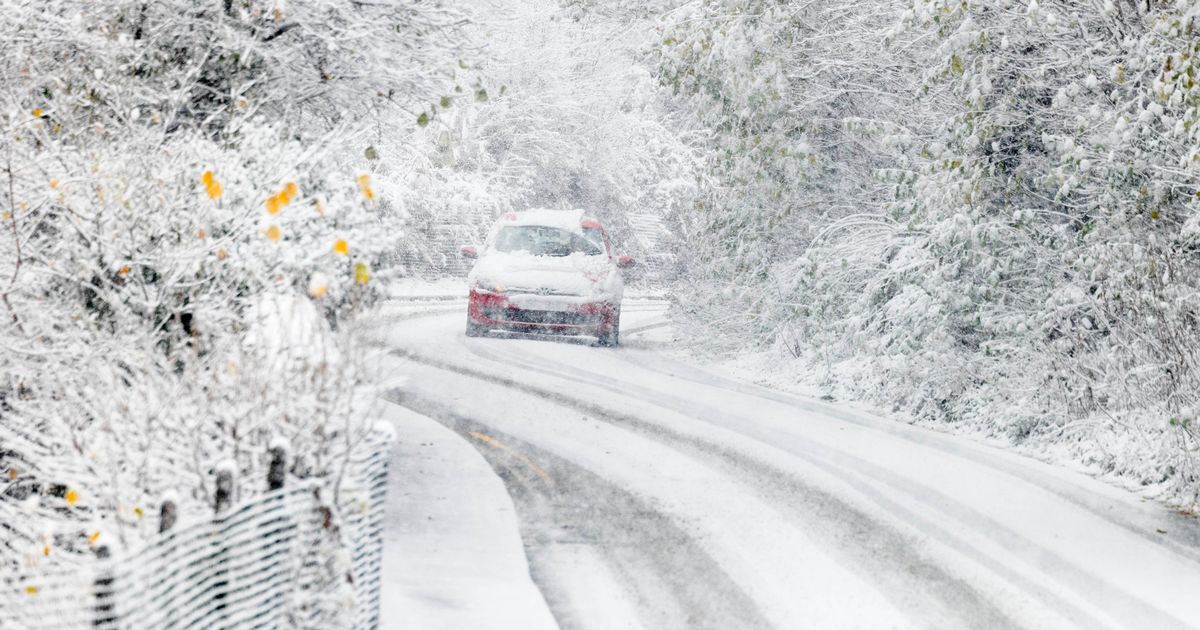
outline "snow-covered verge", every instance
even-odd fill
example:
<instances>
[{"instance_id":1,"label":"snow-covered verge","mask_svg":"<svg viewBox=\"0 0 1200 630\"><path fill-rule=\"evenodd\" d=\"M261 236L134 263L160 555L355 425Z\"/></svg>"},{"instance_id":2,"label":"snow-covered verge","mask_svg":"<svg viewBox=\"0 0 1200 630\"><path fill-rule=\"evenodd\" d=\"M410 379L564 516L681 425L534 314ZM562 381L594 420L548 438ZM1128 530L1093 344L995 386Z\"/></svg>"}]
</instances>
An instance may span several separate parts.
<instances>
[{"instance_id":1,"label":"snow-covered verge","mask_svg":"<svg viewBox=\"0 0 1200 630\"><path fill-rule=\"evenodd\" d=\"M680 266L676 315L683 333L720 353L771 350L769 371L815 375L823 387L926 422L955 425L1078 461L1099 472L1158 489L1163 498L1189 508L1200 492L1196 417L1200 394L1200 268L1196 255L1200 202L1200 9L1194 2L1116 3L909 0L811 3L704 0L664 3L656 36L645 43L665 89L673 95L683 126L704 130L690 137L702 155L696 199L673 215ZM598 11L640 14L643 3L578 3Z\"/></svg>"},{"instance_id":2,"label":"snow-covered verge","mask_svg":"<svg viewBox=\"0 0 1200 630\"><path fill-rule=\"evenodd\" d=\"M845 361L825 366L799 361L782 348L712 354L702 347L684 344L674 351L678 358L703 365L717 373L772 389L839 404L898 422L966 436L991 446L1006 448L1041 461L1084 473L1148 499L1157 500L1182 509L1187 514L1196 514L1196 506L1181 500L1178 479L1158 477L1157 468L1167 445L1153 440L1145 419L1131 419L1135 424L1111 425L1107 418L1100 417L1077 421L1093 426L1086 436L1072 435L1068 432L1037 434L1015 441L998 420L972 418L970 422L949 423L916 414L880 395L881 390L854 385L873 378L872 366L861 362ZM1125 461L1126 467L1116 468L1105 462Z\"/></svg>"},{"instance_id":3,"label":"snow-covered verge","mask_svg":"<svg viewBox=\"0 0 1200 630\"><path fill-rule=\"evenodd\" d=\"M464 439L436 421L389 402L384 416L393 423L398 437L390 469L389 512L386 517L381 628L420 628L424 630L478 628L526 630L558 628L540 592L531 580L513 504L504 484L480 454Z\"/></svg>"},{"instance_id":4,"label":"snow-covered verge","mask_svg":"<svg viewBox=\"0 0 1200 630\"><path fill-rule=\"evenodd\" d=\"M349 446L362 437L371 420L362 402L372 398L353 336L355 318L381 294L376 273L398 246L403 180L385 168L373 139L407 135L429 122L419 111L472 75L460 67L461 13L420 1L365 4L315 2L46 2L0 1L0 275L0 571L51 572L88 562L102 546L119 558L158 536L160 507L173 495L181 527L213 512L218 471L233 471L232 502L262 494L271 445L287 441L295 460L288 473L322 484L324 500L332 506Z\"/></svg>"}]
</instances>

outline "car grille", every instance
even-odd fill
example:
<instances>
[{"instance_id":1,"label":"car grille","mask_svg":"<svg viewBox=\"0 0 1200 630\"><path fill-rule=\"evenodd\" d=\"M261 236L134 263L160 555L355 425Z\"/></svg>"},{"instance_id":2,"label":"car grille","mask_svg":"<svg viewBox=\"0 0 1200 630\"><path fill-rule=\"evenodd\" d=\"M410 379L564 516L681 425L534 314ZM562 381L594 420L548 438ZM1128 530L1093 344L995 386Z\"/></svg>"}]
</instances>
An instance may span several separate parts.
<instances>
[{"instance_id":1,"label":"car grille","mask_svg":"<svg viewBox=\"0 0 1200 630\"><path fill-rule=\"evenodd\" d=\"M548 311L513 309L494 309L484 308L483 315L488 318L499 321L519 324L546 325L596 326L602 323L604 315L597 313L583 313L568 311Z\"/></svg>"},{"instance_id":2,"label":"car grille","mask_svg":"<svg viewBox=\"0 0 1200 630\"><path fill-rule=\"evenodd\" d=\"M542 296L579 296L583 294L573 291L568 291L555 289L544 287L508 287L508 293L513 294L539 295Z\"/></svg>"}]
</instances>

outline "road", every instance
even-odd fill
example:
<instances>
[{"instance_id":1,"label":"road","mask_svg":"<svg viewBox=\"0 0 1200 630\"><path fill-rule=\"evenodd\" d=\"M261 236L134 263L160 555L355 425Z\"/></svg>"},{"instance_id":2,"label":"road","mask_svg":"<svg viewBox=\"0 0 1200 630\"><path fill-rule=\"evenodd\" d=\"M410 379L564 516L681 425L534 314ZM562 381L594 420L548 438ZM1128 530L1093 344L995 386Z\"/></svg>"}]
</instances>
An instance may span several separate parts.
<instances>
[{"instance_id":1,"label":"road","mask_svg":"<svg viewBox=\"0 0 1200 630\"><path fill-rule=\"evenodd\" d=\"M375 339L404 383L388 394L393 401L450 426L487 458L514 500L532 576L562 628L1088 628L1170 629L1200 627L1200 525L1191 518L1080 474L966 438L913 427L852 408L759 388L689 364L663 352L674 342L664 303L646 300L626 303L621 348L608 349L564 339L464 337L462 305L445 303L386 320Z\"/></svg>"}]
</instances>

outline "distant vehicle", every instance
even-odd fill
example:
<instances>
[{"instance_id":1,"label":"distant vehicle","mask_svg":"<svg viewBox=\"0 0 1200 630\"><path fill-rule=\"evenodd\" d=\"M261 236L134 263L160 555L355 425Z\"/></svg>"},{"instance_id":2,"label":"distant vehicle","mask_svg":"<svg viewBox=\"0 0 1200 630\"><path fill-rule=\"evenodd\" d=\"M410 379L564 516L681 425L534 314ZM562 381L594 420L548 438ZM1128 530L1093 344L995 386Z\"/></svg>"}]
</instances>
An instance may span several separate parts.
<instances>
[{"instance_id":1,"label":"distant vehicle","mask_svg":"<svg viewBox=\"0 0 1200 630\"><path fill-rule=\"evenodd\" d=\"M467 277L470 289L466 333L469 337L482 336L493 330L525 332L549 332L595 336L600 345L616 346L619 342L621 304L624 286L620 269L634 265L632 257L615 255L604 226L581 211L532 210L504 214L494 225L481 252L473 246L463 246L461 252L465 258L479 258Z\"/></svg>"}]
</instances>

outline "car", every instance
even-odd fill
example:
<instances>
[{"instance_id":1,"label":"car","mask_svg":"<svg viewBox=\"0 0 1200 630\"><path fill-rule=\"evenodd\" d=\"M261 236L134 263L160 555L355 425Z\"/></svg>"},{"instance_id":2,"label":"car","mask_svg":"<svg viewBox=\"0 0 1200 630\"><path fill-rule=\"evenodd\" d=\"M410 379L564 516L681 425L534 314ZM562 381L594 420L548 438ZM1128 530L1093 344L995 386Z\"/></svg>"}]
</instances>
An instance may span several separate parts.
<instances>
[{"instance_id":1,"label":"car","mask_svg":"<svg viewBox=\"0 0 1200 630\"><path fill-rule=\"evenodd\" d=\"M468 276L469 290L466 335L470 337L484 336L493 331L542 332L594 336L600 345L615 346L619 344L621 304L624 286L621 270L636 264L632 258L615 254L609 236L601 223L580 210L537 210L504 213L495 223L482 247L465 246L460 250L464 257L477 259Z\"/></svg>"}]
</instances>

